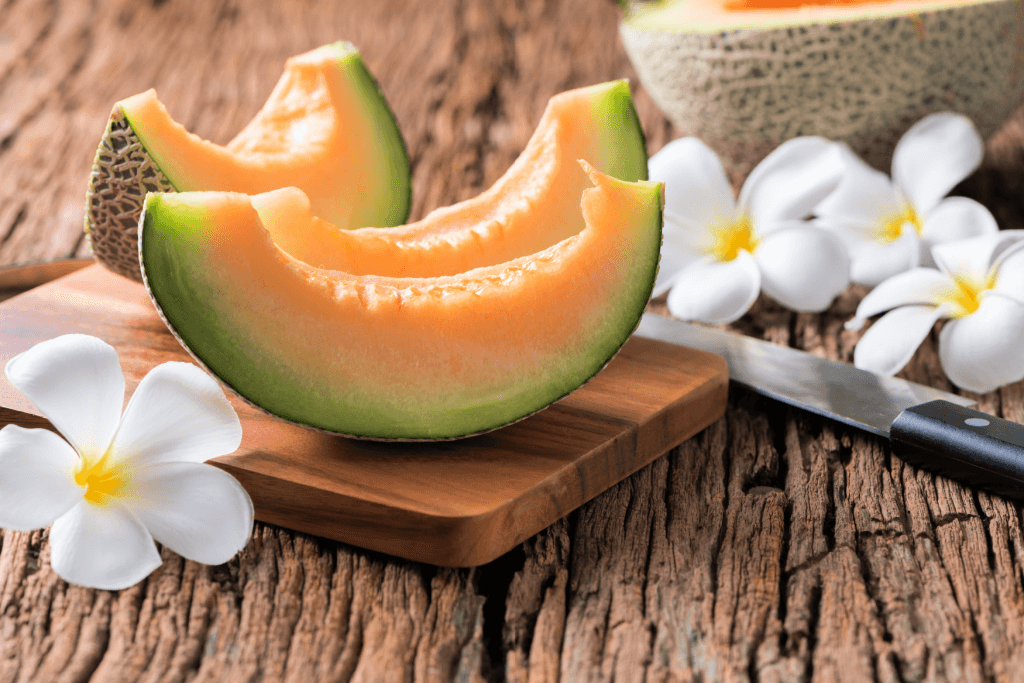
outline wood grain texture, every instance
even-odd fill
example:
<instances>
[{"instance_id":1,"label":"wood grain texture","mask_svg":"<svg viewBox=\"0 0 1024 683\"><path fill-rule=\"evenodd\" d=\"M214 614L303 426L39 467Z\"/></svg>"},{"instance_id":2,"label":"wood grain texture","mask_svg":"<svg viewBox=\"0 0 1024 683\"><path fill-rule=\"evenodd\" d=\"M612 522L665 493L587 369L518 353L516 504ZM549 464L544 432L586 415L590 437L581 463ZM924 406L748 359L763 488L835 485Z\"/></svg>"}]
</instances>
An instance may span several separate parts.
<instances>
[{"instance_id":1,"label":"wood grain texture","mask_svg":"<svg viewBox=\"0 0 1024 683\"><path fill-rule=\"evenodd\" d=\"M238 478L254 502L256 519L413 560L451 567L472 567L492 561L717 420L725 411L728 381L726 362L713 354L637 337L630 339L607 365L581 388L546 409L506 427L467 439L429 443L385 443L349 439L306 429L275 419L231 395L244 436L237 452L210 461ZM0 367L38 343L66 334L91 334L115 348L124 368L127 397L150 370L167 361L193 361L164 327L143 286L96 265L36 288L0 306ZM22 413L10 416L16 424L44 417L4 376L0 376L0 409Z\"/></svg>"},{"instance_id":2,"label":"wood grain texture","mask_svg":"<svg viewBox=\"0 0 1024 683\"><path fill-rule=\"evenodd\" d=\"M165 565L141 585L115 594L68 587L49 570L46 532L4 533L0 550L0 681L579 681L1018 681L1024 664L1024 541L1020 507L900 463L880 440L734 389L725 418L492 564L473 570L442 570L263 525L240 557L219 568L194 565L164 551ZM267 3L99 0L91 2L8 0L0 5L0 263L81 253L82 204L92 155L113 101L154 86L179 120L199 134L224 143L256 112L276 80L285 57L341 37L358 44L394 110L414 163L413 218L488 188L524 146L549 96L564 89L634 74L616 37L617 10L608 0L413 1ZM848 362L858 335L841 327L865 292L853 288L823 315L794 314L763 300L733 327L739 331ZM989 205L1003 228L1024 228L1024 118L1019 113L989 144L985 166L957 190ZM932 334L901 375L947 390ZM640 86L635 88L638 111L653 153L675 135ZM985 411L1024 422L1024 386L1018 383L979 398Z\"/></svg>"}]
</instances>

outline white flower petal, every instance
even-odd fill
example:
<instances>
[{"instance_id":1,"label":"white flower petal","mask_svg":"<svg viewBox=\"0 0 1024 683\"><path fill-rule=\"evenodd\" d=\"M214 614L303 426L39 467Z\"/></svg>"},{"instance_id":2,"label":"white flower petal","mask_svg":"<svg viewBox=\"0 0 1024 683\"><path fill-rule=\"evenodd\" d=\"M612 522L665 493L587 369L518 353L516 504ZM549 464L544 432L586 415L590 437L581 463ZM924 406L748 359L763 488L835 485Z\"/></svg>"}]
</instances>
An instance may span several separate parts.
<instances>
[{"instance_id":1,"label":"white flower petal","mask_svg":"<svg viewBox=\"0 0 1024 683\"><path fill-rule=\"evenodd\" d=\"M996 276L993 290L1015 299L1024 305L1024 241L1020 241L1013 250L1007 250L1004 256L998 260L995 272Z\"/></svg>"},{"instance_id":2,"label":"white flower petal","mask_svg":"<svg viewBox=\"0 0 1024 683\"><path fill-rule=\"evenodd\" d=\"M680 138L669 143L649 160L649 180L665 183L665 206L666 210L698 225L705 226L732 218L736 207L734 195L718 156L701 141L695 138Z\"/></svg>"},{"instance_id":3,"label":"white flower petal","mask_svg":"<svg viewBox=\"0 0 1024 683\"><path fill-rule=\"evenodd\" d=\"M995 243L989 258L990 264L985 276L993 278L993 289L1024 304L1024 244L1024 230L1003 230L990 237Z\"/></svg>"},{"instance_id":4,"label":"white flower petal","mask_svg":"<svg viewBox=\"0 0 1024 683\"><path fill-rule=\"evenodd\" d=\"M877 286L864 297L857 308L856 315L858 319L865 319L891 309L906 305L938 305L940 298L954 285L949 277L937 270L928 268L916 268L891 277Z\"/></svg>"},{"instance_id":5,"label":"white flower petal","mask_svg":"<svg viewBox=\"0 0 1024 683\"><path fill-rule=\"evenodd\" d=\"M247 544L252 528L254 511L250 497L233 476L211 465L185 462L155 464L137 471L131 508L155 539L186 558L209 564L223 564Z\"/></svg>"},{"instance_id":6,"label":"white flower petal","mask_svg":"<svg viewBox=\"0 0 1024 683\"><path fill-rule=\"evenodd\" d=\"M820 229L797 223L787 229L775 231L766 236L756 251L755 258L761 272L761 287L766 294L792 310L819 312L825 310L849 283L849 262L846 250L840 241L833 235Z\"/></svg>"},{"instance_id":7,"label":"white flower petal","mask_svg":"<svg viewBox=\"0 0 1024 683\"><path fill-rule=\"evenodd\" d=\"M855 249L871 239L868 233L864 228L863 224L857 225L846 225L840 226L833 222L823 219L816 218L805 222L809 225L828 232L841 241L849 254Z\"/></svg>"},{"instance_id":8,"label":"white flower petal","mask_svg":"<svg viewBox=\"0 0 1024 683\"><path fill-rule=\"evenodd\" d=\"M854 230L862 239L874 239L885 219L900 212L903 208L901 200L887 175L869 166L853 153L843 148L844 168L842 178L834 191L815 207L814 212L822 226L832 229Z\"/></svg>"},{"instance_id":9,"label":"white flower petal","mask_svg":"<svg viewBox=\"0 0 1024 683\"><path fill-rule=\"evenodd\" d=\"M767 156L749 175L740 193L739 206L746 209L754 219L755 229L761 230L761 225L784 220L804 219L839 184L844 168L843 150L840 145L819 137L807 136L786 141Z\"/></svg>"},{"instance_id":10,"label":"white flower petal","mask_svg":"<svg viewBox=\"0 0 1024 683\"><path fill-rule=\"evenodd\" d=\"M998 232L998 226L994 217L988 209L975 200L964 197L950 197L941 201L924 219L922 234L922 240L930 245L985 235L991 235Z\"/></svg>"},{"instance_id":11,"label":"white flower petal","mask_svg":"<svg viewBox=\"0 0 1024 683\"><path fill-rule=\"evenodd\" d=\"M971 174L980 165L983 155L983 141L971 121L967 117L949 112L942 112L927 116L918 122L905 133L895 148L892 163L892 178L911 202L919 214L928 213L952 188Z\"/></svg>"},{"instance_id":12,"label":"white flower petal","mask_svg":"<svg viewBox=\"0 0 1024 683\"><path fill-rule=\"evenodd\" d=\"M851 281L863 285L873 286L897 274L918 266L920 262L920 248L917 233L911 229L905 229L899 238L891 242L866 241L854 246L850 250L850 260L851 264L850 277Z\"/></svg>"},{"instance_id":13,"label":"white flower petal","mask_svg":"<svg viewBox=\"0 0 1024 683\"><path fill-rule=\"evenodd\" d=\"M242 433L238 417L217 383L199 367L188 363L169 362L152 369L137 387L126 409L121 425L114 438L111 453L115 459L131 458L137 467L162 462L179 461L202 462L211 458L233 452L240 444Z\"/></svg>"},{"instance_id":14,"label":"white flower petal","mask_svg":"<svg viewBox=\"0 0 1024 683\"><path fill-rule=\"evenodd\" d=\"M679 273L694 262L704 257L702 247L710 234L706 229L688 222L666 211L658 275L656 279L652 295L654 297L660 296L671 287Z\"/></svg>"},{"instance_id":15,"label":"white flower petal","mask_svg":"<svg viewBox=\"0 0 1024 683\"><path fill-rule=\"evenodd\" d=\"M74 476L80 463L78 455L63 438L46 429L26 429L13 425L9 425L0 430L0 527L23 531L46 527L83 499L85 489L75 483Z\"/></svg>"},{"instance_id":16,"label":"white flower petal","mask_svg":"<svg viewBox=\"0 0 1024 683\"><path fill-rule=\"evenodd\" d=\"M983 297L977 310L973 314L948 322L940 334L939 353L943 369L951 381L959 387L978 393L986 393L998 387L1024 378L1024 345L1020 344L1024 336L1024 305L996 292Z\"/></svg>"},{"instance_id":17,"label":"white flower petal","mask_svg":"<svg viewBox=\"0 0 1024 683\"><path fill-rule=\"evenodd\" d=\"M76 334L62 336L40 343L9 361L5 370L10 382L26 395L78 452L87 457L98 457L105 452L118 425L124 398L124 380L116 352L110 345L94 337Z\"/></svg>"},{"instance_id":18,"label":"white flower petal","mask_svg":"<svg viewBox=\"0 0 1024 683\"><path fill-rule=\"evenodd\" d=\"M665 229L677 233L678 244L690 254L698 257L703 256L709 244L714 244L714 234L709 224L704 225L696 223L691 220L665 209L663 214Z\"/></svg>"},{"instance_id":19,"label":"white flower petal","mask_svg":"<svg viewBox=\"0 0 1024 683\"><path fill-rule=\"evenodd\" d=\"M938 267L951 276L969 276L979 279L985 279L989 273L995 253L1007 239L1001 232L990 235L985 235L936 245L931 249L933 257Z\"/></svg>"},{"instance_id":20,"label":"white flower petal","mask_svg":"<svg viewBox=\"0 0 1024 683\"><path fill-rule=\"evenodd\" d=\"M138 583L162 563L152 538L140 521L116 502L101 506L83 502L73 508L55 522L50 530L51 565L57 574L69 582L88 587L118 591Z\"/></svg>"},{"instance_id":21,"label":"white flower petal","mask_svg":"<svg viewBox=\"0 0 1024 683\"><path fill-rule=\"evenodd\" d=\"M1024 249L1024 230L1016 229L1018 230L1000 230L994 237L997 243L992 253L990 266L989 267L991 272L999 268L1003 260L1023 249Z\"/></svg>"},{"instance_id":22,"label":"white flower petal","mask_svg":"<svg viewBox=\"0 0 1024 683\"><path fill-rule=\"evenodd\" d=\"M680 273L667 299L667 304L671 314L678 318L716 324L732 322L748 311L760 292L760 273L752 256L744 249L732 261L724 262L706 260L694 264Z\"/></svg>"},{"instance_id":23,"label":"white flower petal","mask_svg":"<svg viewBox=\"0 0 1024 683\"><path fill-rule=\"evenodd\" d=\"M943 243L987 235L992 235L998 232L998 226L994 217L988 209L974 200L964 197L950 197L943 200L924 218L921 237L922 243L921 264L933 268L935 263L931 253L931 247Z\"/></svg>"},{"instance_id":24,"label":"white flower petal","mask_svg":"<svg viewBox=\"0 0 1024 683\"><path fill-rule=\"evenodd\" d=\"M932 306L923 306L914 305L897 308L889 312L873 324L859 341L854 351L854 363L857 368L888 376L894 375L907 364L940 316L939 308Z\"/></svg>"}]
</instances>

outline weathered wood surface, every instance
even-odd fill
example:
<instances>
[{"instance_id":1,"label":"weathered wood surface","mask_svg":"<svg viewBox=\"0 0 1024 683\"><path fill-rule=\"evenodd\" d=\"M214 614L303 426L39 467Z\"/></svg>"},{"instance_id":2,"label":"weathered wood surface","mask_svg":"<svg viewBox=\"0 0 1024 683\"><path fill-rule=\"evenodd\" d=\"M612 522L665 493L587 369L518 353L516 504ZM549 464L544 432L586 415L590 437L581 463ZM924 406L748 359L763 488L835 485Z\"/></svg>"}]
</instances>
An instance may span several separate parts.
<instances>
[{"instance_id":1,"label":"weathered wood surface","mask_svg":"<svg viewBox=\"0 0 1024 683\"><path fill-rule=\"evenodd\" d=\"M497 430L458 443L382 443L315 432L267 415L233 395L229 397L240 421L243 437L237 450L209 461L233 475L251 495L256 519L408 559L449 567L472 567L491 562L721 418L727 405L729 377L725 361L712 353L633 336L599 374L556 405ZM105 341L117 351L129 396L152 369L165 362L193 362L154 309L145 287L96 263L85 270L34 289L0 306L0 367L38 343L66 334L91 334ZM29 400L0 373L0 425L8 412L11 422L50 425Z\"/></svg>"},{"instance_id":2,"label":"weathered wood surface","mask_svg":"<svg viewBox=\"0 0 1024 683\"><path fill-rule=\"evenodd\" d=\"M692 681L1014 681L1024 679L1024 535L1019 507L903 465L880 440L735 390L725 419L492 564L473 570L438 570L259 524L249 548L224 567L203 567L165 553L165 565L139 586L115 594L67 586L49 570L46 532L3 533L0 555L0 681ZM414 165L414 216L477 193L497 178L524 145L549 95L567 88L633 74L616 36L617 9L608 0L413 2L398 1L261 3L110 0L106 2L6 0L0 7L0 263L85 253L80 231L87 173L98 137L113 101L154 85L175 116L196 133L223 142L255 113L274 83L284 57L342 37L359 44L396 114ZM824 315L796 315L762 301L737 329L848 361L857 336L841 328L862 293L853 290ZM988 165L963 189L991 206L1004 228L1024 228L1024 122L1019 117L991 144ZM1024 422L1024 386L1016 384L980 398L984 410ZM640 87L636 98L652 153L674 134ZM946 389L932 337L903 374Z\"/></svg>"}]
</instances>

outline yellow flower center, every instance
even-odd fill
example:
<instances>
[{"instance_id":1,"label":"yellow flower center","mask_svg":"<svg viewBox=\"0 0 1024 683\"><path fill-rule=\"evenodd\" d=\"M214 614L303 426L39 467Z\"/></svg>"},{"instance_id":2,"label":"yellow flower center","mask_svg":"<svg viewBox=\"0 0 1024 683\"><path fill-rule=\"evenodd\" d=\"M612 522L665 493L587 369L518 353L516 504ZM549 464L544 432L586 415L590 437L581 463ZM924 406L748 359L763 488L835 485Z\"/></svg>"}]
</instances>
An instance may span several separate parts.
<instances>
[{"instance_id":1,"label":"yellow flower center","mask_svg":"<svg viewBox=\"0 0 1024 683\"><path fill-rule=\"evenodd\" d=\"M887 243L890 243L896 240L903 234L904 226L908 223L914 227L919 236L922 232L923 228L920 218L913 207L909 203L905 203L900 211L898 211L882 221L878 234L879 239Z\"/></svg>"},{"instance_id":2,"label":"yellow flower center","mask_svg":"<svg viewBox=\"0 0 1024 683\"><path fill-rule=\"evenodd\" d=\"M84 456L75 475L75 480L78 485L87 487L84 499L94 504L103 505L109 503L112 498L123 498L127 493L130 482L130 473L124 463L112 463L108 452L94 462Z\"/></svg>"},{"instance_id":3,"label":"yellow flower center","mask_svg":"<svg viewBox=\"0 0 1024 683\"><path fill-rule=\"evenodd\" d=\"M980 307L981 293L995 286L995 279L994 275L982 280L970 275L954 276L952 286L940 296L939 303L953 303L952 318L959 318L967 316L975 312Z\"/></svg>"},{"instance_id":4,"label":"yellow flower center","mask_svg":"<svg viewBox=\"0 0 1024 683\"><path fill-rule=\"evenodd\" d=\"M736 258L741 250L745 250L751 253L755 250L759 242L754 232L753 225L749 216L745 213L733 220L725 222L711 230L714 237L714 242L707 252L714 255L721 261L730 261Z\"/></svg>"}]
</instances>

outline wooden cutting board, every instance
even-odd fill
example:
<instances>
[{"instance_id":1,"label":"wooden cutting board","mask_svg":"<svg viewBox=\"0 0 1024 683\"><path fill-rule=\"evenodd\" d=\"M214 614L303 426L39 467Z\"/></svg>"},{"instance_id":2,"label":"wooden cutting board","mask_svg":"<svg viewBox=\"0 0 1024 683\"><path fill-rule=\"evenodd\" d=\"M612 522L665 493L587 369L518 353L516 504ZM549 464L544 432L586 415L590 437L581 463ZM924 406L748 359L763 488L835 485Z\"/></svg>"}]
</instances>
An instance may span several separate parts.
<instances>
[{"instance_id":1,"label":"wooden cutting board","mask_svg":"<svg viewBox=\"0 0 1024 683\"><path fill-rule=\"evenodd\" d=\"M725 410L728 378L725 360L709 353L634 337L597 377L577 391L534 416L491 433L457 441L422 444L359 441L317 433L268 417L231 397L244 427L240 450L211 462L234 475L253 497L256 519L414 560L454 567L474 566L491 561L712 423ZM93 265L0 303L0 365L38 342L68 333L85 333L104 339L117 349L126 378L126 400L149 369L168 360L191 360L158 318L143 287ZM32 405L2 376L0 380L0 424L50 427Z\"/></svg>"}]
</instances>

